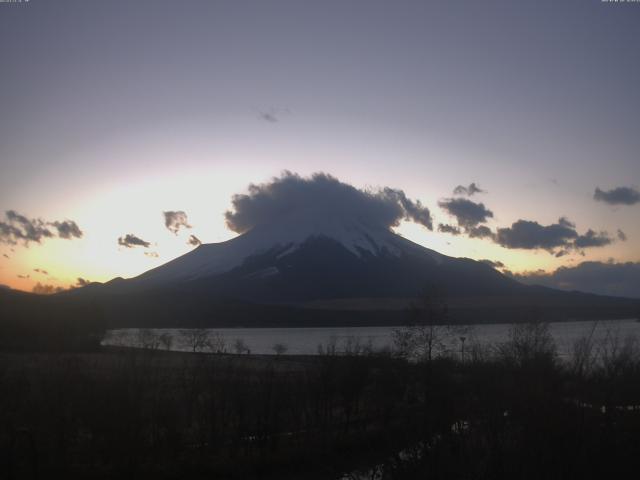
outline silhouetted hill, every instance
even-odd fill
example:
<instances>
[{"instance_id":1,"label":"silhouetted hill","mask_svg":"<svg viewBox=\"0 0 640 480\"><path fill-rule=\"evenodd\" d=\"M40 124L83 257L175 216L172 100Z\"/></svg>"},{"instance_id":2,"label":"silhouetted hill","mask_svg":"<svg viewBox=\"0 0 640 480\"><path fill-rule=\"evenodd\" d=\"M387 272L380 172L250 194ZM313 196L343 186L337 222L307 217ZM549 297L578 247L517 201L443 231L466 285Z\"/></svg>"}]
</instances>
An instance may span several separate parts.
<instances>
[{"instance_id":1,"label":"silhouetted hill","mask_svg":"<svg viewBox=\"0 0 640 480\"><path fill-rule=\"evenodd\" d=\"M38 295L30 293L1 289L0 294L0 349L11 350L39 350L43 351L70 350L92 350L98 346L105 326L101 305L93 299L55 295Z\"/></svg>"},{"instance_id":2,"label":"silhouetted hill","mask_svg":"<svg viewBox=\"0 0 640 480\"><path fill-rule=\"evenodd\" d=\"M116 278L104 284L95 284L49 297L3 291L4 329L34 335L38 332L52 332L50 339L60 337L63 331L90 331L103 322L107 327L281 326L398 325L409 321L408 309L427 288L434 287L445 295L449 308L448 321L461 323L516 322L535 318L549 320L627 318L638 315L638 300L598 296L523 285L481 262L445 256L416 244L386 229L369 228L359 223L345 224L324 220L283 225L264 225L227 242L203 245L187 254L132 279ZM4 345L12 344L5 335Z\"/></svg>"},{"instance_id":3,"label":"silhouetted hill","mask_svg":"<svg viewBox=\"0 0 640 480\"><path fill-rule=\"evenodd\" d=\"M446 294L450 310L449 321L463 323L506 322L524 321L536 317L550 320L628 318L636 314L639 302L635 300L599 296L523 285L482 263L468 259L448 257L415 244L391 232L376 232L377 237L364 234L366 244L358 245L324 235L313 235L297 243L293 240L270 244L246 234L228 242L204 246L131 280L116 279L106 284L90 286L66 295L90 299L101 306L111 326L255 326L384 325L404 324L409 320L407 310L428 286L434 286Z\"/></svg>"}]
</instances>

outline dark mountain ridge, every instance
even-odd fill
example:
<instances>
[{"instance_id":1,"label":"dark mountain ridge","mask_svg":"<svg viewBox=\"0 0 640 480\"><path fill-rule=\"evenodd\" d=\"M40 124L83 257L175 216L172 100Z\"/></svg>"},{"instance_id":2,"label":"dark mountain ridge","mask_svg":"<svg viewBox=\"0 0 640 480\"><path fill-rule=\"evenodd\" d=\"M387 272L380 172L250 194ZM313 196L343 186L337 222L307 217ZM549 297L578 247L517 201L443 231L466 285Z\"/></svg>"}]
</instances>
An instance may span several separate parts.
<instances>
[{"instance_id":1,"label":"dark mountain ridge","mask_svg":"<svg viewBox=\"0 0 640 480\"><path fill-rule=\"evenodd\" d=\"M483 263L468 259L448 257L414 243L388 230L370 228L360 225L323 225L311 224L286 232L267 227L258 228L227 242L204 245L157 268L131 279L116 279L101 285L93 285L66 293L71 297L90 299L101 306L110 325L123 327L128 326L254 326L391 325L410 322L407 310L429 289L434 287L445 296L449 307L449 321L462 323L515 322L537 317L547 320L629 318L637 314L640 307L637 300L561 291L521 284Z\"/></svg>"}]
</instances>

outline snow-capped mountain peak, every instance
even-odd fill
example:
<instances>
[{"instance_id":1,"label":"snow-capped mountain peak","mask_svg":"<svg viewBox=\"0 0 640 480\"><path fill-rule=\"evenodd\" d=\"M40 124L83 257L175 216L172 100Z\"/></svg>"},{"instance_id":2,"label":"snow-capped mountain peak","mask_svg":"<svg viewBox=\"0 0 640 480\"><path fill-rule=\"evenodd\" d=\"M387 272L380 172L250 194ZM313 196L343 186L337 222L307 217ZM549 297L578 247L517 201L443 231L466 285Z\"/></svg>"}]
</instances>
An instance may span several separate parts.
<instances>
[{"instance_id":1,"label":"snow-capped mountain peak","mask_svg":"<svg viewBox=\"0 0 640 480\"><path fill-rule=\"evenodd\" d=\"M335 241L356 257L367 255L377 256L384 255L397 257L414 253L427 254L437 263L441 263L444 256L418 245L383 227L372 227L360 221L350 221L337 217L326 218L300 217L294 218L288 217L276 222L256 226L251 230L235 238L225 242L201 245L194 250L163 265L136 277L136 283L156 285L200 279L224 273L242 265L246 259L269 252L277 252L277 258L281 258L294 252L309 240L316 238L325 238Z\"/></svg>"}]
</instances>

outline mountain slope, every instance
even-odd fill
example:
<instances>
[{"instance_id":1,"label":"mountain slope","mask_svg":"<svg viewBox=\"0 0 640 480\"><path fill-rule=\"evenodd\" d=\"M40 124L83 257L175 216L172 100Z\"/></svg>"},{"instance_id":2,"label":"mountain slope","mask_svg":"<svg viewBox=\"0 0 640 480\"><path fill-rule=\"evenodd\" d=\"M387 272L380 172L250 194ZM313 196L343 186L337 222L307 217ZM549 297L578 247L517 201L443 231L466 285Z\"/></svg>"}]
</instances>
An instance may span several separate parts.
<instances>
[{"instance_id":1,"label":"mountain slope","mask_svg":"<svg viewBox=\"0 0 640 480\"><path fill-rule=\"evenodd\" d=\"M399 256L403 253L413 252L429 256L436 262L440 262L446 257L434 251L427 249L405 239L384 228L376 228L357 222L347 222L334 219L289 218L266 225L261 225L227 242L201 245L193 251L137 277L135 282L150 285L160 285L177 281L185 281L208 277L227 272L242 265L247 259L273 252L282 257L296 250L313 238L330 238L356 257L368 254L373 256L388 255Z\"/></svg>"},{"instance_id":2,"label":"mountain slope","mask_svg":"<svg viewBox=\"0 0 640 480\"><path fill-rule=\"evenodd\" d=\"M202 245L191 252L168 263L123 283L118 287L123 291L165 289L205 291L217 296L270 303L297 302L334 298L361 297L416 297L427 285L437 285L451 296L501 294L522 289L521 285L484 264L470 260L448 257L414 243L386 229L373 229L361 224L349 224L334 222L301 221L293 224L258 227L232 240L217 244Z\"/></svg>"},{"instance_id":3,"label":"mountain slope","mask_svg":"<svg viewBox=\"0 0 640 480\"><path fill-rule=\"evenodd\" d=\"M638 311L637 301L574 293L523 285L505 276L483 263L463 258L448 257L414 243L384 228L372 228L364 224L330 219L299 218L260 226L227 242L204 245L172 261L132 279L116 279L103 285L92 285L68 294L90 298L103 308L104 314L112 326L294 326L399 324L407 321L407 307L429 287L434 286L445 295L450 306L451 321L466 322L519 321L531 317L532 312L546 319L591 318L628 318Z\"/></svg>"}]
</instances>

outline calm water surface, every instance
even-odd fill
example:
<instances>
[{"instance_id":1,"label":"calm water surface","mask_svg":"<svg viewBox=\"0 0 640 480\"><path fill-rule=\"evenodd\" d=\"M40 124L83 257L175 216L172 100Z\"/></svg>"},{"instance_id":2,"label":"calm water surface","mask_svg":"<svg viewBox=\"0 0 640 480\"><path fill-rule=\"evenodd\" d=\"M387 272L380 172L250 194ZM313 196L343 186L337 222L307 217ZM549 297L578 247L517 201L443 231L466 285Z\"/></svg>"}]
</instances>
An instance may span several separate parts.
<instances>
[{"instance_id":1,"label":"calm water surface","mask_svg":"<svg viewBox=\"0 0 640 480\"><path fill-rule=\"evenodd\" d=\"M197 347L201 351L222 350L231 353L236 353L236 347L240 342L251 354L274 354L276 344L284 346L287 355L300 355L317 354L320 345L325 349L332 346L339 352L344 352L355 345L368 346L376 350L381 350L392 346L392 332L399 327L328 327L324 328L230 328L206 329L212 347ZM640 323L634 319L622 320L596 321L579 321L550 323L550 329L561 356L568 356L575 341L592 333L595 341L604 340L609 335L616 335L622 338L633 336L640 338ZM163 335L171 338L170 350L178 351L193 351L193 339L188 330L180 329L119 329L108 331L102 344L112 346L142 347ZM465 337L465 348L469 348L473 345L494 345L507 341L511 324L484 324L459 327L449 334L445 335L445 342L451 351L459 352L461 345L460 336ZM166 348L166 345L158 343L158 348Z\"/></svg>"}]
</instances>

